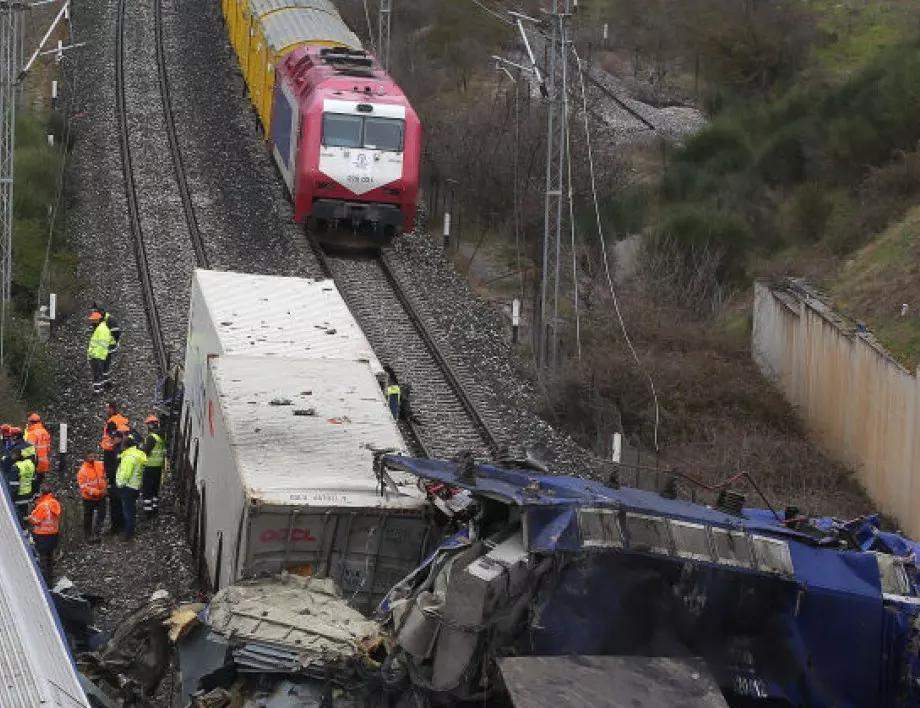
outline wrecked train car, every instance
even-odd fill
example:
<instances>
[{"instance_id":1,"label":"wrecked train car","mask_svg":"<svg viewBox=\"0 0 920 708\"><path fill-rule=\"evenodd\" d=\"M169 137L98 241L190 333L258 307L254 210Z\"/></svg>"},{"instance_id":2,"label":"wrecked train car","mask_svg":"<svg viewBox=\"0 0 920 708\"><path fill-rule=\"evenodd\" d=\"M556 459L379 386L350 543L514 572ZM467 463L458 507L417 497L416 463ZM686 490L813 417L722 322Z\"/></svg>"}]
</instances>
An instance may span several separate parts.
<instances>
[{"instance_id":1,"label":"wrecked train car","mask_svg":"<svg viewBox=\"0 0 920 708\"><path fill-rule=\"evenodd\" d=\"M429 533L427 504L412 475L392 479L383 491L372 467L373 454L382 451L403 452L406 445L387 407L379 378L382 368L332 282L196 270L193 288L186 358L182 420L183 475L193 500L194 540L200 554L205 585L216 591L241 579L270 575L283 571L331 578L363 609L372 608L398 579L415 567L424 553Z\"/></svg>"},{"instance_id":2,"label":"wrecked train car","mask_svg":"<svg viewBox=\"0 0 920 708\"><path fill-rule=\"evenodd\" d=\"M366 362L375 376L382 376L383 369L362 331L350 312L333 281L195 269L191 292L183 379L184 391L182 426L190 439L200 438L207 429L209 403L204 390L208 362L211 357L235 354L267 358L265 366L283 366L284 358L323 359Z\"/></svg>"},{"instance_id":3,"label":"wrecked train car","mask_svg":"<svg viewBox=\"0 0 920 708\"><path fill-rule=\"evenodd\" d=\"M867 542L842 525L828 527L737 508L729 512L630 488L614 489L580 479L542 475L525 470L384 455L385 469L410 473L457 491L472 519L395 588L379 608L379 616L395 634L413 682L447 702L477 699L499 690L509 680L502 656L572 657L591 656L701 658L731 706L772 705L859 708L920 706L916 558L862 550Z\"/></svg>"}]
</instances>

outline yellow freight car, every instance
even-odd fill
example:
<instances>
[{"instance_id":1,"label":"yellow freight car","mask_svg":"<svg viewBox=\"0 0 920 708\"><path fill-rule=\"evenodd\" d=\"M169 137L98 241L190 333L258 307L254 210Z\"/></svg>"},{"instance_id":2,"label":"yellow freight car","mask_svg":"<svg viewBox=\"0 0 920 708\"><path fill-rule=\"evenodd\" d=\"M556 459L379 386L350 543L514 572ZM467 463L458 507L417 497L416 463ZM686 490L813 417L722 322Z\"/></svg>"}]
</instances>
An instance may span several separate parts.
<instances>
[{"instance_id":1,"label":"yellow freight car","mask_svg":"<svg viewBox=\"0 0 920 708\"><path fill-rule=\"evenodd\" d=\"M333 15L320 9L303 7L289 7L270 12L253 20L247 65L246 78L252 102L259 116L265 136L269 138L274 84L274 69L283 56L300 46L308 44L323 46L344 46L354 49L361 49L362 45L356 35L346 26L337 13ZM249 0L253 4L258 0Z\"/></svg>"}]
</instances>

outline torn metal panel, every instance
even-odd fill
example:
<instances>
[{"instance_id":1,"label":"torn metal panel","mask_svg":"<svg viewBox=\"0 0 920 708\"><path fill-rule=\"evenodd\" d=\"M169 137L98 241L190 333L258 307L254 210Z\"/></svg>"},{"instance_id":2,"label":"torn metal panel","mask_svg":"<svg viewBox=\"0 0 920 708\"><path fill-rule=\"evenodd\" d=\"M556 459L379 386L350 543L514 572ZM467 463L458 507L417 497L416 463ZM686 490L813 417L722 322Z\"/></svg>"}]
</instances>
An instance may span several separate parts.
<instances>
[{"instance_id":1,"label":"torn metal panel","mask_svg":"<svg viewBox=\"0 0 920 708\"><path fill-rule=\"evenodd\" d=\"M667 706L679 706L683 708L727 708L727 704L703 660L699 658L683 659L655 657L567 656L563 657L516 657L499 659L498 663L505 686L516 708L620 708L627 705L633 708L661 708Z\"/></svg>"},{"instance_id":2,"label":"torn metal panel","mask_svg":"<svg viewBox=\"0 0 920 708\"><path fill-rule=\"evenodd\" d=\"M178 642L178 667L181 679L181 693L179 705L183 708L188 705L191 696L199 691L210 691L218 687L230 685L236 677L236 669L229 663L230 647L229 640L211 631L206 627L200 625Z\"/></svg>"},{"instance_id":3,"label":"torn metal panel","mask_svg":"<svg viewBox=\"0 0 920 708\"><path fill-rule=\"evenodd\" d=\"M174 604L168 593L162 590L154 593L148 603L136 611L121 623L111 639L99 651L81 654L79 660L83 672L87 678L113 687L122 699L129 700L141 696L152 696L169 667L171 651L167 630L164 623L174 610Z\"/></svg>"},{"instance_id":4,"label":"torn metal panel","mask_svg":"<svg viewBox=\"0 0 920 708\"><path fill-rule=\"evenodd\" d=\"M299 576L283 575L277 578L245 582L227 588L218 593L211 602L207 621L212 630L232 640L235 644L234 657L241 670L279 672L305 671L311 668L323 668L360 657L359 643L366 638L379 636L379 626L347 605L331 579L304 578Z\"/></svg>"}]
</instances>

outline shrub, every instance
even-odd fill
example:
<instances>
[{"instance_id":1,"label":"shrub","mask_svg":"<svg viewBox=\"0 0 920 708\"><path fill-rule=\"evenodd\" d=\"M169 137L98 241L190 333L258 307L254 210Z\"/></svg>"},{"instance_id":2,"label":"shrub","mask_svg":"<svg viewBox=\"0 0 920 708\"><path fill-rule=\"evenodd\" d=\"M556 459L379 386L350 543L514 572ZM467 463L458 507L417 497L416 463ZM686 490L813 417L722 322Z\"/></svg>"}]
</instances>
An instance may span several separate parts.
<instances>
[{"instance_id":1,"label":"shrub","mask_svg":"<svg viewBox=\"0 0 920 708\"><path fill-rule=\"evenodd\" d=\"M833 193L813 181L799 186L783 206L781 220L786 240L793 243L808 242L816 242L824 236L826 228L839 200L839 195Z\"/></svg>"},{"instance_id":2,"label":"shrub","mask_svg":"<svg viewBox=\"0 0 920 708\"><path fill-rule=\"evenodd\" d=\"M908 209L920 200L920 152L901 153L897 160L879 168L873 168L859 187L860 207L860 230L867 234L878 233L905 214Z\"/></svg>"},{"instance_id":3,"label":"shrub","mask_svg":"<svg viewBox=\"0 0 920 708\"><path fill-rule=\"evenodd\" d=\"M798 183L805 179L807 173L808 159L805 146L810 137L810 126L804 119L782 127L769 139L757 158L756 167L765 182L772 185L785 185Z\"/></svg>"},{"instance_id":4,"label":"shrub","mask_svg":"<svg viewBox=\"0 0 920 708\"><path fill-rule=\"evenodd\" d=\"M688 139L681 150L674 156L677 163L686 163L706 167L714 172L721 172L739 170L751 163L751 153L748 143L748 137L739 120L731 118L724 118L703 129Z\"/></svg>"},{"instance_id":5,"label":"shrub","mask_svg":"<svg viewBox=\"0 0 920 708\"><path fill-rule=\"evenodd\" d=\"M655 228L649 243L651 256L673 250L677 258L674 267L674 277L678 283L688 283L705 270L719 285L733 285L745 280L745 252L750 242L750 233L746 224L734 213L701 206L681 205L667 210Z\"/></svg>"},{"instance_id":6,"label":"shrub","mask_svg":"<svg viewBox=\"0 0 920 708\"><path fill-rule=\"evenodd\" d=\"M25 397L36 406L48 400L53 390L53 380L51 363L45 346L36 339L31 320L15 319L11 321L5 345L5 364L15 394L20 388L24 376L26 382L23 390Z\"/></svg>"}]
</instances>

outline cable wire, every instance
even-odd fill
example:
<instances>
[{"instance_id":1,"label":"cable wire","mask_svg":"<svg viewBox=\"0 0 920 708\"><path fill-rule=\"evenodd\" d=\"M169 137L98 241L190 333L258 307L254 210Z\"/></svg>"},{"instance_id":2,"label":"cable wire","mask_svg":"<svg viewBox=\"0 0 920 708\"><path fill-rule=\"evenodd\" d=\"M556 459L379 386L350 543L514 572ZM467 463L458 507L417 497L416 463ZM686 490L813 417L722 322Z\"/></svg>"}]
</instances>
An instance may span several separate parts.
<instances>
[{"instance_id":1,"label":"cable wire","mask_svg":"<svg viewBox=\"0 0 920 708\"><path fill-rule=\"evenodd\" d=\"M568 190L568 202L572 256L573 280L573 293L575 313L577 356L580 361L582 357L582 352L580 332L580 321L578 285L577 259L575 237L575 226L573 200L571 145L571 131L568 126L568 117L563 115L566 146Z\"/></svg>"},{"instance_id":2,"label":"cable wire","mask_svg":"<svg viewBox=\"0 0 920 708\"><path fill-rule=\"evenodd\" d=\"M583 117L593 203L596 219L597 232L602 251L606 279L614 305L616 314L625 340L636 364L647 380L653 397L655 408L654 439L655 452L659 451L658 435L660 420L660 408L657 393L653 379L641 362L630 338L621 312L610 269L605 238L603 232L599 210L596 186L596 182L588 116L584 74L581 60L573 43L572 50L578 67L582 101L582 113Z\"/></svg>"},{"instance_id":3,"label":"cable wire","mask_svg":"<svg viewBox=\"0 0 920 708\"><path fill-rule=\"evenodd\" d=\"M373 54L377 53L376 45L369 12L367 0L363 0L363 4L368 30L368 38L371 49Z\"/></svg>"},{"instance_id":4,"label":"cable wire","mask_svg":"<svg viewBox=\"0 0 920 708\"><path fill-rule=\"evenodd\" d=\"M484 5L483 3L478 0L471 0L472 2L484 11L498 20L506 24L514 26L514 23L510 19L503 17L498 13Z\"/></svg>"}]
</instances>

